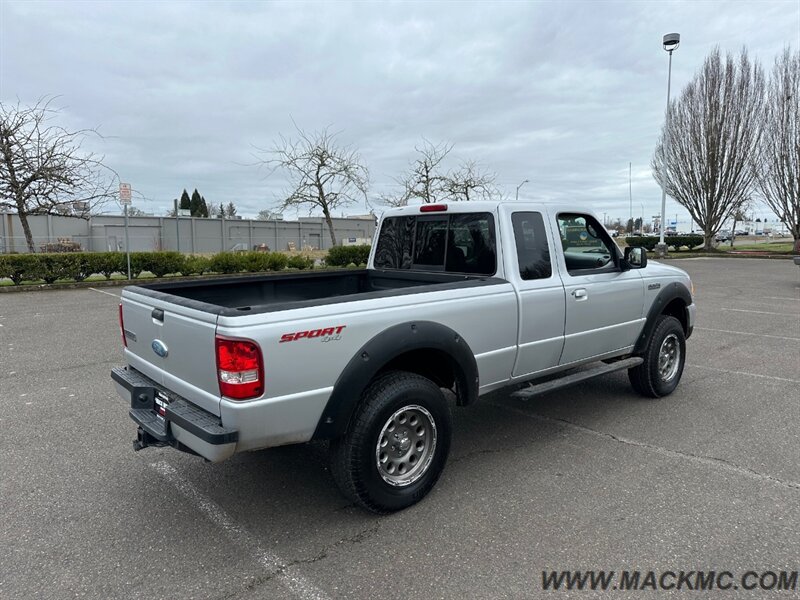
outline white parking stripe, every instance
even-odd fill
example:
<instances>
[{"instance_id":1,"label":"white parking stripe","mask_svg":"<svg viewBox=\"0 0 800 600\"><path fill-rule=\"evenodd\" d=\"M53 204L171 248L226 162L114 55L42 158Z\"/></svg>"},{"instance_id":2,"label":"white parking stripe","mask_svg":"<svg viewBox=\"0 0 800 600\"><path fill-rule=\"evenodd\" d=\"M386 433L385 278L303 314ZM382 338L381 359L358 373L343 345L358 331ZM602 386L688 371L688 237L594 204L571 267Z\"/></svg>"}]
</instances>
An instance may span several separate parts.
<instances>
[{"instance_id":1,"label":"white parking stripe","mask_svg":"<svg viewBox=\"0 0 800 600\"><path fill-rule=\"evenodd\" d=\"M773 312L753 310L741 309L728 308L722 307L721 310L725 311L738 312L753 313L773 315L787 316L791 316L795 317L800 315L791 313Z\"/></svg>"},{"instance_id":2,"label":"white parking stripe","mask_svg":"<svg viewBox=\"0 0 800 600\"><path fill-rule=\"evenodd\" d=\"M779 339L793 341L800 341L800 338L794 337L779 336L775 335L747 332L727 330L718 329L701 327L694 327L695 330L709 331L733 334L753 336L775 339Z\"/></svg>"},{"instance_id":3,"label":"white parking stripe","mask_svg":"<svg viewBox=\"0 0 800 600\"><path fill-rule=\"evenodd\" d=\"M687 366L694 368L703 369L722 373L738 375L742 375L759 378L796 383L800 383L800 380L785 378L780 377L733 370L730 370L687 363Z\"/></svg>"},{"instance_id":4,"label":"white parking stripe","mask_svg":"<svg viewBox=\"0 0 800 600\"><path fill-rule=\"evenodd\" d=\"M764 299L785 300L789 300L800 301L800 297L764 297Z\"/></svg>"},{"instance_id":5,"label":"white parking stripe","mask_svg":"<svg viewBox=\"0 0 800 600\"><path fill-rule=\"evenodd\" d=\"M181 477L171 465L164 461L149 465L173 485L216 525L222 529L236 546L247 550L252 558L284 585L294 596L303 600L327 600L328 596L298 572L296 566L288 564L277 555L261 547L244 528L237 524L233 520L221 507L201 493L192 483Z\"/></svg>"},{"instance_id":6,"label":"white parking stripe","mask_svg":"<svg viewBox=\"0 0 800 600\"><path fill-rule=\"evenodd\" d=\"M111 296L118 298L120 298L120 295L90 287L88 289L93 291Z\"/></svg>"}]
</instances>

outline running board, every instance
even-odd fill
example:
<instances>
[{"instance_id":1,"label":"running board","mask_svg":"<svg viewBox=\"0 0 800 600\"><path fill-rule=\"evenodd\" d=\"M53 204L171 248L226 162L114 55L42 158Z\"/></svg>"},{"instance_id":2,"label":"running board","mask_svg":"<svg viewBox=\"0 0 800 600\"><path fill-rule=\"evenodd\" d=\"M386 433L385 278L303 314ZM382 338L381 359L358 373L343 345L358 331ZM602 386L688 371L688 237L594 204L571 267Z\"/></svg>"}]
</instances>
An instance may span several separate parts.
<instances>
[{"instance_id":1,"label":"running board","mask_svg":"<svg viewBox=\"0 0 800 600\"><path fill-rule=\"evenodd\" d=\"M602 363L595 367L587 369L559 378L536 384L531 384L527 387L511 393L511 397L526 400L536 396L577 384L596 377L617 371L632 368L642 364L645 361L640 357L634 357L610 363Z\"/></svg>"}]
</instances>

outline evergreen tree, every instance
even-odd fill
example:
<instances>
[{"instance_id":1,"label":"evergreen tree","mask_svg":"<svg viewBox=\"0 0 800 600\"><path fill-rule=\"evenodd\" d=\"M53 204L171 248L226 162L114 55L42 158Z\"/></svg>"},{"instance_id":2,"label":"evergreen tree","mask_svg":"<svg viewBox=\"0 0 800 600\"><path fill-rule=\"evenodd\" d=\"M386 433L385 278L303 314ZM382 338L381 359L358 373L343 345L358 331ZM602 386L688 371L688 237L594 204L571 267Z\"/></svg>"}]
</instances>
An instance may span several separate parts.
<instances>
[{"instance_id":1,"label":"evergreen tree","mask_svg":"<svg viewBox=\"0 0 800 600\"><path fill-rule=\"evenodd\" d=\"M195 189L191 197L190 204L191 217L201 217L202 206L201 205L201 197L199 193L195 187Z\"/></svg>"},{"instance_id":2,"label":"evergreen tree","mask_svg":"<svg viewBox=\"0 0 800 600\"><path fill-rule=\"evenodd\" d=\"M225 208L223 203L220 203L218 210L219 210L219 216L220 218L224 218L225 216Z\"/></svg>"},{"instance_id":3,"label":"evergreen tree","mask_svg":"<svg viewBox=\"0 0 800 600\"><path fill-rule=\"evenodd\" d=\"M226 211L225 213L227 218L234 218L237 212L237 210L233 202L229 202L227 206Z\"/></svg>"},{"instance_id":4,"label":"evergreen tree","mask_svg":"<svg viewBox=\"0 0 800 600\"><path fill-rule=\"evenodd\" d=\"M200 203L201 211L201 215L204 219L209 217L209 211L208 206L204 197L201 194L201 205Z\"/></svg>"},{"instance_id":5,"label":"evergreen tree","mask_svg":"<svg viewBox=\"0 0 800 600\"><path fill-rule=\"evenodd\" d=\"M180 209L190 209L190 198L186 190L184 189L180 199L179 206Z\"/></svg>"}]
</instances>

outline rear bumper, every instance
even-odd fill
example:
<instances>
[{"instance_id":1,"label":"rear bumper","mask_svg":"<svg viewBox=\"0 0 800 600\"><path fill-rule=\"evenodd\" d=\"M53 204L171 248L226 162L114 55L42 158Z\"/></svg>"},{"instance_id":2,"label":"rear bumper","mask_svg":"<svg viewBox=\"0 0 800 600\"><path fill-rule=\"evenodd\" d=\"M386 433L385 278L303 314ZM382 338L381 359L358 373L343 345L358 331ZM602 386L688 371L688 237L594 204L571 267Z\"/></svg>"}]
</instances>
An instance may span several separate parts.
<instances>
[{"instance_id":1,"label":"rear bumper","mask_svg":"<svg viewBox=\"0 0 800 600\"><path fill-rule=\"evenodd\" d=\"M796 265L800 265L800 256L794 256L793 259L794 264Z\"/></svg>"},{"instance_id":2,"label":"rear bumper","mask_svg":"<svg viewBox=\"0 0 800 600\"><path fill-rule=\"evenodd\" d=\"M111 372L112 379L115 383L119 395L130 403L129 416L138 424L138 436L133 446L137 450L150 446L160 446L169 445L181 450L187 449L212 462L218 462L230 457L235 452L240 433L236 430L224 427L216 416L201 409L183 398L164 388L134 369L129 368L114 368ZM162 416L156 412L155 398L158 391L169 400Z\"/></svg>"}]
</instances>

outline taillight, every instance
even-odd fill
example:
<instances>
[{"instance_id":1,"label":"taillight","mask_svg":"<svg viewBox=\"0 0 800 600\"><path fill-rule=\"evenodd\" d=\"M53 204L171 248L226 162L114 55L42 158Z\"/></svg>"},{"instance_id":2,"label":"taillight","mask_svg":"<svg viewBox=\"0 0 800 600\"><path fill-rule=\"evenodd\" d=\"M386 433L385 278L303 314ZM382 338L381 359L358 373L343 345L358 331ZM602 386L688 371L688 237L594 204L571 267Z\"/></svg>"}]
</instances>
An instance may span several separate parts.
<instances>
[{"instance_id":1,"label":"taillight","mask_svg":"<svg viewBox=\"0 0 800 600\"><path fill-rule=\"evenodd\" d=\"M447 211L447 204L422 204L420 207L420 212L443 212Z\"/></svg>"},{"instance_id":2,"label":"taillight","mask_svg":"<svg viewBox=\"0 0 800 600\"><path fill-rule=\"evenodd\" d=\"M260 348L254 341L216 336L216 353L219 388L222 395L231 399L242 400L260 397L264 391L264 375L262 354Z\"/></svg>"},{"instance_id":3,"label":"taillight","mask_svg":"<svg viewBox=\"0 0 800 600\"><path fill-rule=\"evenodd\" d=\"M119 323L122 337L124 346L127 348L127 342L125 334L124 322L123 315L123 307L121 302L119 305Z\"/></svg>"}]
</instances>

